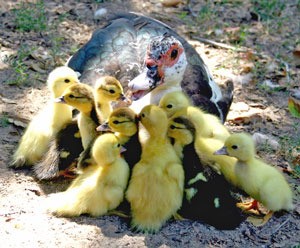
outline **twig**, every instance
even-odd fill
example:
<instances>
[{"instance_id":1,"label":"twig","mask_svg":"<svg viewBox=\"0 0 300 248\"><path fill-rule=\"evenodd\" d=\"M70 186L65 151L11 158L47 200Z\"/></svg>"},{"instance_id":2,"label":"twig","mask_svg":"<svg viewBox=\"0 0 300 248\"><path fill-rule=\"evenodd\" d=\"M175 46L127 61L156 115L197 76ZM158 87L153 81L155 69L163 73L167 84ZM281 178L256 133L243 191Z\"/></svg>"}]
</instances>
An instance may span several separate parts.
<instances>
[{"instance_id":1,"label":"twig","mask_svg":"<svg viewBox=\"0 0 300 248\"><path fill-rule=\"evenodd\" d=\"M288 218L274 230L271 235L275 234L279 229L287 223L290 219Z\"/></svg>"},{"instance_id":2,"label":"twig","mask_svg":"<svg viewBox=\"0 0 300 248\"><path fill-rule=\"evenodd\" d=\"M235 51L240 52L246 52L251 50L247 48L237 48L233 46L226 44L218 42L204 38L192 36L192 39L197 40L206 44L212 45L213 46Z\"/></svg>"}]
</instances>

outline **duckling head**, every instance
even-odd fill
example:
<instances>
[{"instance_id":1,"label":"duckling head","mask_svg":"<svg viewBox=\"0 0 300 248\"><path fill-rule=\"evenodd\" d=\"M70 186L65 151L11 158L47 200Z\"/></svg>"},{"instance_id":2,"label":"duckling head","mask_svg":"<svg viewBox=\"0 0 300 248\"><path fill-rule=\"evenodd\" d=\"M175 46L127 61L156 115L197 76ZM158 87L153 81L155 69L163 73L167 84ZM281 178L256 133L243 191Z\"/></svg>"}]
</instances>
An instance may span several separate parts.
<instances>
[{"instance_id":1,"label":"duckling head","mask_svg":"<svg viewBox=\"0 0 300 248\"><path fill-rule=\"evenodd\" d=\"M149 131L150 135L159 135L157 136L163 135L167 133L168 123L168 121L166 113L159 107L155 105L146 105L141 111L139 115L139 119L143 126Z\"/></svg>"},{"instance_id":2,"label":"duckling head","mask_svg":"<svg viewBox=\"0 0 300 248\"><path fill-rule=\"evenodd\" d=\"M155 37L151 40L148 46L146 53L145 64L146 66L144 72L135 78L128 84L129 88L132 92L132 96L133 100L138 100L152 90L162 85L174 84L180 86L185 71L187 66L187 60L185 54L184 48L178 39L172 36L166 34L162 36Z\"/></svg>"},{"instance_id":3,"label":"duckling head","mask_svg":"<svg viewBox=\"0 0 300 248\"><path fill-rule=\"evenodd\" d=\"M195 133L195 128L193 124L185 117L177 117L169 119L168 128L168 136L176 141L179 141L182 145L186 145L190 144L194 141Z\"/></svg>"},{"instance_id":4,"label":"duckling head","mask_svg":"<svg viewBox=\"0 0 300 248\"><path fill-rule=\"evenodd\" d=\"M213 154L218 155L228 155L234 157L236 157L239 161L243 161L243 162L247 161L255 156L255 147L254 142L250 134L244 133L236 133L231 135L227 138L225 142L224 147L218 150Z\"/></svg>"},{"instance_id":5,"label":"duckling head","mask_svg":"<svg viewBox=\"0 0 300 248\"><path fill-rule=\"evenodd\" d=\"M95 140L92 150L92 155L94 159L98 165L105 165L113 163L118 157L120 157L121 152L123 152L125 148L121 146L118 139L114 134L110 133L106 133L101 135Z\"/></svg>"},{"instance_id":6,"label":"duckling head","mask_svg":"<svg viewBox=\"0 0 300 248\"><path fill-rule=\"evenodd\" d=\"M91 87L85 84L77 84L69 87L64 91L61 97L57 98L56 97L56 102L65 103L77 109L82 112L90 112L93 107L94 101L93 92Z\"/></svg>"},{"instance_id":7,"label":"duckling head","mask_svg":"<svg viewBox=\"0 0 300 248\"><path fill-rule=\"evenodd\" d=\"M137 131L138 129L137 125L138 121L137 117L134 111L127 107L121 107L119 108L114 110L110 115L108 121L104 123L97 128L98 131L106 131L110 130L114 132L117 132L125 134L129 136L133 136Z\"/></svg>"},{"instance_id":8,"label":"duckling head","mask_svg":"<svg viewBox=\"0 0 300 248\"><path fill-rule=\"evenodd\" d=\"M123 95L123 88L121 84L115 77L109 76L105 76L98 79L95 84L95 96L97 100L102 100L113 101L120 100L124 101L128 99Z\"/></svg>"},{"instance_id":9,"label":"duckling head","mask_svg":"<svg viewBox=\"0 0 300 248\"><path fill-rule=\"evenodd\" d=\"M160 107L166 112L168 117L170 117L176 112L181 109L190 105L191 105L189 98L181 91L174 91L166 94L162 97L159 103L159 107Z\"/></svg>"},{"instance_id":10,"label":"duckling head","mask_svg":"<svg viewBox=\"0 0 300 248\"><path fill-rule=\"evenodd\" d=\"M55 68L53 71L51 71L48 77L47 82L48 87L52 93L54 98L61 96L63 93L65 89L74 84L78 84L79 82L78 76L76 72L69 67L65 66Z\"/></svg>"}]
</instances>

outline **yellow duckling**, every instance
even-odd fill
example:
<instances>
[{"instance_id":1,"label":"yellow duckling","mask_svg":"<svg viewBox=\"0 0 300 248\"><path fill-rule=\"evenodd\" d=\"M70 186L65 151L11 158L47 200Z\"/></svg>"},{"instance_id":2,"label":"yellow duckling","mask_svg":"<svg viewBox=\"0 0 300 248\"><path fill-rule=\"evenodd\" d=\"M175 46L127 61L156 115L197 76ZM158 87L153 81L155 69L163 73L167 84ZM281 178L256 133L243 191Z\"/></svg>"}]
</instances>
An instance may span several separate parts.
<instances>
[{"instance_id":1,"label":"yellow duckling","mask_svg":"<svg viewBox=\"0 0 300 248\"><path fill-rule=\"evenodd\" d=\"M97 128L98 131L112 131L119 138L121 145L125 147L126 151L122 153L130 168L132 169L135 164L140 160L141 152L141 146L138 137L138 120L137 116L133 110L127 107L121 107L114 110L110 115L107 122L104 123Z\"/></svg>"},{"instance_id":2,"label":"yellow duckling","mask_svg":"<svg viewBox=\"0 0 300 248\"><path fill-rule=\"evenodd\" d=\"M259 159L255 158L255 146L252 138L249 134L243 133L237 133L231 135L226 141L224 147L216 151L215 154L219 154L226 155L237 158L237 161L235 171L236 176L239 187L256 200L261 203L267 208L272 211L287 210L293 210L292 195L292 190L284 177L278 170ZM251 207L255 205L255 201Z\"/></svg>"},{"instance_id":3,"label":"yellow duckling","mask_svg":"<svg viewBox=\"0 0 300 248\"><path fill-rule=\"evenodd\" d=\"M173 145L181 158L185 174L185 192L182 206L178 213L184 217L195 220L200 220L219 229L235 229L243 220L240 210L236 206L236 201L231 195L230 191L231 187L222 175L220 175L211 168L209 166L203 165L196 152L194 145L195 129L193 124L187 118L170 118L169 121L168 136L171 137Z\"/></svg>"},{"instance_id":4,"label":"yellow duckling","mask_svg":"<svg viewBox=\"0 0 300 248\"><path fill-rule=\"evenodd\" d=\"M71 106L80 111L80 113L77 118L78 118L78 125L80 132L82 143L83 148L86 149L90 144L98 135L96 128L99 124L96 112L94 101L93 88L88 85L84 84L78 84L70 87L66 89L60 97L55 100L60 103L64 103Z\"/></svg>"},{"instance_id":5,"label":"yellow duckling","mask_svg":"<svg viewBox=\"0 0 300 248\"><path fill-rule=\"evenodd\" d=\"M168 118L169 118L175 113L182 109L192 105L190 98L183 92L181 91L174 91L166 94L162 97L159 103L159 107L163 109L167 114Z\"/></svg>"},{"instance_id":6,"label":"yellow duckling","mask_svg":"<svg viewBox=\"0 0 300 248\"><path fill-rule=\"evenodd\" d=\"M95 141L92 150L93 159L97 163L87 169L84 173L79 175L72 183L68 189L64 192L53 195L50 199L50 205L49 210L53 213L59 216L70 216L68 217L78 216L82 214L89 214L92 216L100 216L106 214L111 210L117 208L124 198L124 192L128 183L129 173L129 168L127 163L120 155L121 150L122 148L117 137L110 133L99 136Z\"/></svg>"},{"instance_id":7,"label":"yellow duckling","mask_svg":"<svg viewBox=\"0 0 300 248\"><path fill-rule=\"evenodd\" d=\"M95 95L96 109L98 117L101 123L105 122L108 118L113 109L112 104L115 101L124 101L129 100L124 96L123 92L123 88L120 82L115 78L111 76L105 76L98 79L95 84Z\"/></svg>"},{"instance_id":8,"label":"yellow duckling","mask_svg":"<svg viewBox=\"0 0 300 248\"><path fill-rule=\"evenodd\" d=\"M184 177L184 172L180 160L170 142L167 136L168 120L165 112L157 106L153 105L148 105L143 108L139 115L141 123L150 136L142 142L142 153L140 161L134 166L128 188L126 193L126 197L131 206L132 216L132 227L141 231L157 232L167 220L176 214L177 210L181 207L183 195Z\"/></svg>"},{"instance_id":9,"label":"yellow duckling","mask_svg":"<svg viewBox=\"0 0 300 248\"><path fill-rule=\"evenodd\" d=\"M21 167L25 165L30 166L39 161L47 150L50 141L57 133L60 130L72 119L72 109L68 106L63 106L54 102L54 99L60 95L68 87L72 85L77 85L79 82L77 75L71 68L64 66L54 69L49 75L47 81L47 85L52 95L48 105L32 119L27 128L20 141L17 149L13 155L10 167Z\"/></svg>"}]
</instances>

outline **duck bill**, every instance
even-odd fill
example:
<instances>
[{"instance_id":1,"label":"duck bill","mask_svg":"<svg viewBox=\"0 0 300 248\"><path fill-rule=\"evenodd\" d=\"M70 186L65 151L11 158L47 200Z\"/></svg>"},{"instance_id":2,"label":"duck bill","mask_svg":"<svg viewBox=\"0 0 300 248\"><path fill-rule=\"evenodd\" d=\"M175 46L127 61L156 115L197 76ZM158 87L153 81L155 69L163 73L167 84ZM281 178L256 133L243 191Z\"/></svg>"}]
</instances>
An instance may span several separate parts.
<instances>
[{"instance_id":1,"label":"duck bill","mask_svg":"<svg viewBox=\"0 0 300 248\"><path fill-rule=\"evenodd\" d=\"M96 128L96 131L102 132L105 131L111 131L110 126L109 128L108 122L106 122L102 124Z\"/></svg>"},{"instance_id":2,"label":"duck bill","mask_svg":"<svg viewBox=\"0 0 300 248\"><path fill-rule=\"evenodd\" d=\"M54 101L56 103L66 103L65 98L64 100L64 96L60 96L62 97L55 98Z\"/></svg>"},{"instance_id":3,"label":"duck bill","mask_svg":"<svg viewBox=\"0 0 300 248\"><path fill-rule=\"evenodd\" d=\"M121 94L119 99L118 100L126 103L127 104L131 104L131 100L123 94Z\"/></svg>"},{"instance_id":4,"label":"duck bill","mask_svg":"<svg viewBox=\"0 0 300 248\"><path fill-rule=\"evenodd\" d=\"M159 85L161 84L162 80L162 79L159 75L157 68L158 67L154 67L152 68L147 68L139 75L129 82L128 86L132 93L132 100L135 101L143 97L144 96Z\"/></svg>"},{"instance_id":5,"label":"duck bill","mask_svg":"<svg viewBox=\"0 0 300 248\"><path fill-rule=\"evenodd\" d=\"M213 153L215 155L228 155L228 153L226 147L222 147L222 148L218 150Z\"/></svg>"}]
</instances>

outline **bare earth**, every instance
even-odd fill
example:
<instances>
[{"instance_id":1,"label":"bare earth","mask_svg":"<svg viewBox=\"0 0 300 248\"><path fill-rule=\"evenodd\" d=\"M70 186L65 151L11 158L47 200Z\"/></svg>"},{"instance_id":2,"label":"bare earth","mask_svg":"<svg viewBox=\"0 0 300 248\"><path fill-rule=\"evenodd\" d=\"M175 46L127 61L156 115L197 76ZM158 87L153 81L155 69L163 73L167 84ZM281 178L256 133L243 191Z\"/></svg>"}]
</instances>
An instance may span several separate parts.
<instances>
[{"instance_id":1,"label":"bare earth","mask_svg":"<svg viewBox=\"0 0 300 248\"><path fill-rule=\"evenodd\" d=\"M299 87L300 77L299 57L292 55L299 45L300 20L299 1L286 0L284 8L277 7L270 22L263 20L263 13L256 15L254 1L201 1L189 1L194 14L200 12L199 17L193 17L184 4L174 7L163 7L159 0L143 1L134 0L118 1L68 1L44 1L48 25L46 31L38 32L24 32L17 30L12 9L18 7L14 1L1 1L0 6L0 60L0 109L1 113L0 126L0 247L242 247L300 247L300 182L300 120L291 116L287 108L289 90ZM275 214L267 224L257 228L246 220L235 230L221 231L203 223L192 221L169 221L158 234L138 234L130 231L126 220L113 216L94 218L87 216L75 218L58 218L46 213L45 200L48 194L65 190L70 181L66 179L60 179L44 182L35 180L31 169L14 170L6 168L9 160L24 130L23 126L44 106L49 94L45 87L45 79L51 70L62 63L90 38L92 32L105 21L106 16L94 19L94 12L100 8L105 8L110 13L121 11L133 11L142 13L161 20L174 28L191 42L207 63L218 84L230 77L234 79L235 89L234 102L226 123L231 131L247 131L251 133L261 133L279 142L279 148L264 144L260 147L258 153L263 159L283 170L294 191L295 210L289 213ZM197 36L235 46L239 51L226 47L209 45L196 41ZM25 83L18 83L22 73L15 68L24 68L27 76ZM24 67L7 62L7 56L12 56L10 61L19 58ZM261 84L268 79L278 88L271 89ZM20 58L21 50L25 45L27 52L25 58ZM240 50L250 48L247 52Z\"/></svg>"}]
</instances>

